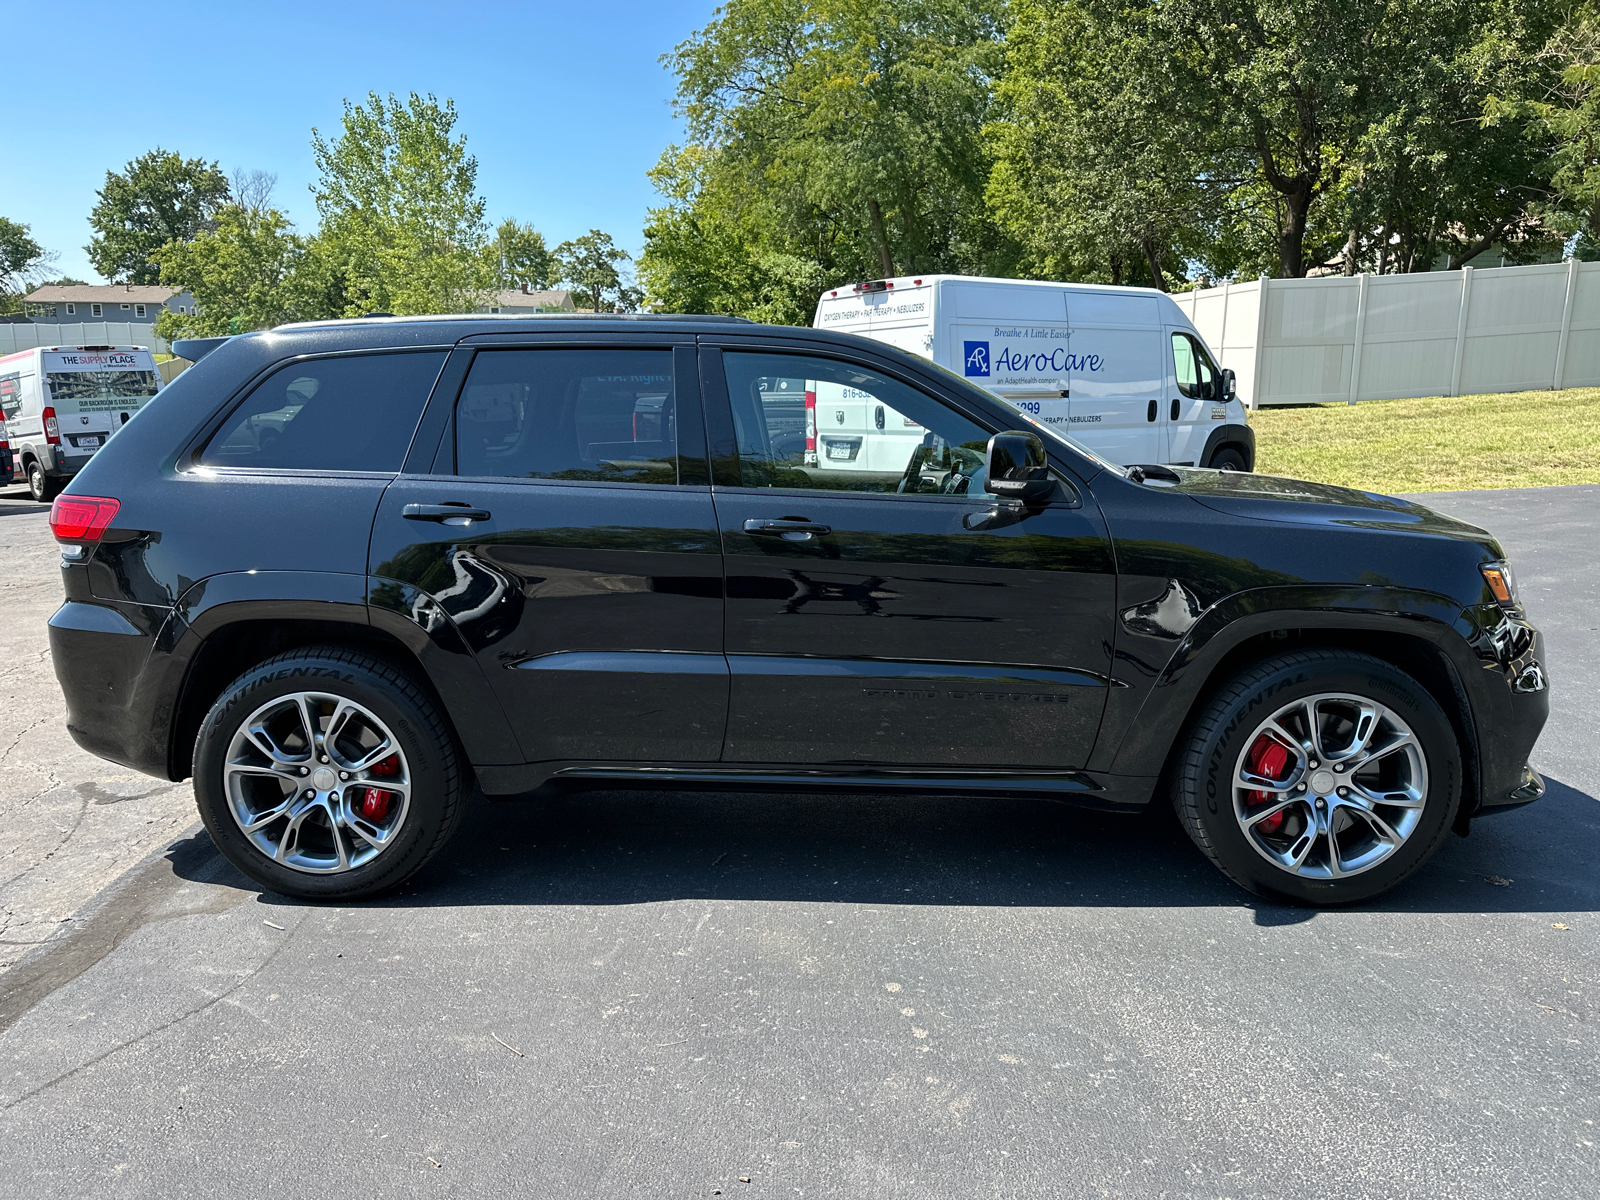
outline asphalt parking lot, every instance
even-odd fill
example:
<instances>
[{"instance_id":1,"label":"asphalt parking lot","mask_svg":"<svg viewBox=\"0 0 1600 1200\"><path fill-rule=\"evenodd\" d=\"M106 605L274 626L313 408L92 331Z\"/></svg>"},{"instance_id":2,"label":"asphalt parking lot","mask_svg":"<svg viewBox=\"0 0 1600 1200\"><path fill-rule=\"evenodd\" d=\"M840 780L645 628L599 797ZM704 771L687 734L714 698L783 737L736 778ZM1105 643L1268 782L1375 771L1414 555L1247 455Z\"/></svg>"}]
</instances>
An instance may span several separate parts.
<instances>
[{"instance_id":1,"label":"asphalt parking lot","mask_svg":"<svg viewBox=\"0 0 1600 1200\"><path fill-rule=\"evenodd\" d=\"M1121 819L1038 802L601 792L543 807L478 805L454 845L398 895L357 907L312 907L257 893L219 859L192 819L188 790L117 773L67 743L42 638L55 562L40 510L0 507L0 542L18 562L0 632L15 743L0 755L2 900L26 918L10 939L30 952L0 977L0 1176L9 1195L359 1195L843 1196L1562 1197L1593 1194L1600 1176L1600 807L1594 731L1600 723L1600 487L1429 496L1425 502L1493 529L1510 549L1532 617L1547 633L1554 713L1534 759L1551 784L1545 800L1451 839L1426 871L1377 905L1318 914L1257 903L1213 871L1165 813Z\"/></svg>"}]
</instances>

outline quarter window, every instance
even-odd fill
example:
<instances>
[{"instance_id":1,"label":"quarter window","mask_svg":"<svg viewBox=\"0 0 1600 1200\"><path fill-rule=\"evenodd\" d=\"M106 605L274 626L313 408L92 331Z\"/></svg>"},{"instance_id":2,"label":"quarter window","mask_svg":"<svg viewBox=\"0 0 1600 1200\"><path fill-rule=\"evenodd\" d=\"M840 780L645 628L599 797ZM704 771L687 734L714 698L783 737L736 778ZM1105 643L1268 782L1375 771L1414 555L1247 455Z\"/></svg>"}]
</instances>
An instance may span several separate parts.
<instances>
[{"instance_id":1,"label":"quarter window","mask_svg":"<svg viewBox=\"0 0 1600 1200\"><path fill-rule=\"evenodd\" d=\"M445 356L441 351L366 355L303 361L283 367L267 378L231 415L201 454L201 463L212 466L345 471L398 471Z\"/></svg>"},{"instance_id":2,"label":"quarter window","mask_svg":"<svg viewBox=\"0 0 1600 1200\"><path fill-rule=\"evenodd\" d=\"M929 394L876 372L835 360L799 355L727 352L723 355L734 418L740 481L744 487L887 494L983 495L988 432Z\"/></svg>"},{"instance_id":3,"label":"quarter window","mask_svg":"<svg viewBox=\"0 0 1600 1200\"><path fill-rule=\"evenodd\" d=\"M678 482L676 397L671 350L588 349L486 351L476 356L456 409L456 471L463 476L581 481L674 484Z\"/></svg>"}]
</instances>

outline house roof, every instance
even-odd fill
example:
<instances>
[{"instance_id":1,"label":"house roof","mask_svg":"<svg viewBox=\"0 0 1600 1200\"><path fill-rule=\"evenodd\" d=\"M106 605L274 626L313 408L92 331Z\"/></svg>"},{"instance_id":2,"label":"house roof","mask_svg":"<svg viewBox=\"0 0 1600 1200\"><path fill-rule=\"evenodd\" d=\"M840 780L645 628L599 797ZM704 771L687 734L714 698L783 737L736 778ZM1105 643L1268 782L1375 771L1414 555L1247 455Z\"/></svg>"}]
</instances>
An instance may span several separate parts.
<instances>
[{"instance_id":1,"label":"house roof","mask_svg":"<svg viewBox=\"0 0 1600 1200\"><path fill-rule=\"evenodd\" d=\"M151 285L111 285L42 286L23 298L29 303L130 303L163 304L179 293L180 289Z\"/></svg>"},{"instance_id":2,"label":"house roof","mask_svg":"<svg viewBox=\"0 0 1600 1200\"><path fill-rule=\"evenodd\" d=\"M568 311L572 310L571 294L569 290L523 291L519 289L509 289L493 293L489 296L487 307L522 309L556 308Z\"/></svg>"}]
</instances>

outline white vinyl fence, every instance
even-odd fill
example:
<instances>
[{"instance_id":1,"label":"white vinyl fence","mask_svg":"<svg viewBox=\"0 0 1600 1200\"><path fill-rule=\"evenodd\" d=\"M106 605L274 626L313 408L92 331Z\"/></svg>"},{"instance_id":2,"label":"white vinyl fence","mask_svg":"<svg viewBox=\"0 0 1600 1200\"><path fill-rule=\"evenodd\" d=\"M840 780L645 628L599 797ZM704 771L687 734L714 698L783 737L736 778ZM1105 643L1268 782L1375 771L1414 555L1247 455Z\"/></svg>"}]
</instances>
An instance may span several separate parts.
<instances>
[{"instance_id":1,"label":"white vinyl fence","mask_svg":"<svg viewBox=\"0 0 1600 1200\"><path fill-rule=\"evenodd\" d=\"M90 345L141 346L159 353L171 353L167 342L155 336L151 325L144 323L108 322L35 323L0 323L0 355L38 346L86 346Z\"/></svg>"},{"instance_id":2,"label":"white vinyl fence","mask_svg":"<svg viewBox=\"0 0 1600 1200\"><path fill-rule=\"evenodd\" d=\"M1557 264L1397 275L1256 280L1173 296L1227 367L1236 371L1239 392L1252 407L1600 385L1600 263L1570 261Z\"/></svg>"}]
</instances>

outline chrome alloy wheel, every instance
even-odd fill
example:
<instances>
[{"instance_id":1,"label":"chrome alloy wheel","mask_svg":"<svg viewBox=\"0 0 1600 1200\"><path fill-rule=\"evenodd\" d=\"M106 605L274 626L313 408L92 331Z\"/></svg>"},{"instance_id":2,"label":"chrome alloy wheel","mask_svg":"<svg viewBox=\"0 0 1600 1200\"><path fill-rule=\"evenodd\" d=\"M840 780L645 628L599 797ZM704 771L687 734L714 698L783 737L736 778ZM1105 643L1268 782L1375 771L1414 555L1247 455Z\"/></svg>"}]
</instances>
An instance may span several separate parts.
<instances>
[{"instance_id":1,"label":"chrome alloy wheel","mask_svg":"<svg viewBox=\"0 0 1600 1200\"><path fill-rule=\"evenodd\" d=\"M257 709L238 727L227 753L224 782L229 808L240 829L259 851L277 863L308 873L335 874L364 866L393 844L407 817L411 796L410 770L396 738L371 710L346 698L326 693L302 692L279 697Z\"/></svg>"},{"instance_id":2,"label":"chrome alloy wheel","mask_svg":"<svg viewBox=\"0 0 1600 1200\"><path fill-rule=\"evenodd\" d=\"M1258 853L1282 869L1313 880L1340 879L1370 870L1393 855L1419 825L1428 794L1427 760L1414 733L1394 711L1366 697L1350 694L1321 694L1294 701L1263 721L1246 743L1235 765L1232 790L1234 813L1247 840Z\"/></svg>"}]
</instances>

